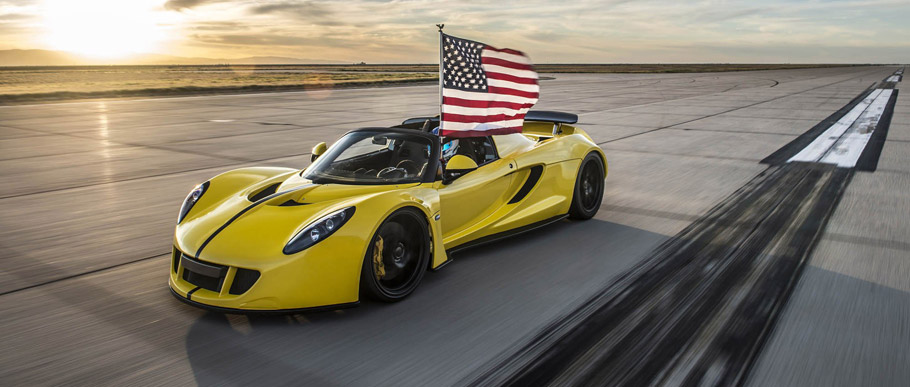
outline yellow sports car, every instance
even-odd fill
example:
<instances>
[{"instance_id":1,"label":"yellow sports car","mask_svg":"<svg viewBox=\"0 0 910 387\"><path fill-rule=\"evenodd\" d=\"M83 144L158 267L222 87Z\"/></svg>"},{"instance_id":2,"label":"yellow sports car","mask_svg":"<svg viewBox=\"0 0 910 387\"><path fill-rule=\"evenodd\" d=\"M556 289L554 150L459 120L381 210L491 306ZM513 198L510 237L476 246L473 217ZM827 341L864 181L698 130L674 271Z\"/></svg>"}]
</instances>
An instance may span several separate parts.
<instances>
[{"instance_id":1,"label":"yellow sports car","mask_svg":"<svg viewBox=\"0 0 910 387\"><path fill-rule=\"evenodd\" d=\"M329 148L322 142L313 149L313 163L305 169L279 168L244 168L223 173L195 187L186 198L178 214L169 282L170 290L179 299L193 305L228 313L294 312L356 305L362 295L386 302L400 301L415 290L427 270L435 270L450 262L452 250L465 248L542 226L564 218L589 219L600 209L607 166L604 153L583 130L570 126L578 120L575 114L534 111L526 115L523 133L465 138L441 138L426 129L436 127L439 118L414 118L392 128L362 128L347 133Z\"/></svg>"}]
</instances>

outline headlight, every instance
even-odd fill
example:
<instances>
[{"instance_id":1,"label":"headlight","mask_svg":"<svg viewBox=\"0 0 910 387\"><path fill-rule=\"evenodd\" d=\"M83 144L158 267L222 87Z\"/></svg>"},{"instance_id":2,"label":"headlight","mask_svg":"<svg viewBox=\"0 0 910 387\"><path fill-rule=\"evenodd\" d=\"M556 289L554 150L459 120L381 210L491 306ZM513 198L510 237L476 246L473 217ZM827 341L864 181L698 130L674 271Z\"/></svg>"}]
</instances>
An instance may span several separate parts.
<instances>
[{"instance_id":1,"label":"headlight","mask_svg":"<svg viewBox=\"0 0 910 387\"><path fill-rule=\"evenodd\" d=\"M209 182L208 181L196 186L188 195L181 206L178 218L178 224L185 218L188 213L205 192L209 186Z\"/></svg>"},{"instance_id":2,"label":"headlight","mask_svg":"<svg viewBox=\"0 0 910 387\"><path fill-rule=\"evenodd\" d=\"M283 249L283 253L287 255L294 254L303 250L323 240L332 234L351 218L355 211L355 207L352 206L332 213L323 217L312 223L296 234L287 244Z\"/></svg>"}]
</instances>

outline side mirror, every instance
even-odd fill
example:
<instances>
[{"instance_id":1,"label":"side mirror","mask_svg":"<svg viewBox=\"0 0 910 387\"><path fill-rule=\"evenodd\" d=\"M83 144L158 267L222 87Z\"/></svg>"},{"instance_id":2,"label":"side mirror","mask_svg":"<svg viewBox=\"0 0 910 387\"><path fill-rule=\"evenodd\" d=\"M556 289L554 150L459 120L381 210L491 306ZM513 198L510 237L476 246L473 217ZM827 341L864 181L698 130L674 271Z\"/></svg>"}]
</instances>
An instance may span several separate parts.
<instances>
[{"instance_id":1,"label":"side mirror","mask_svg":"<svg viewBox=\"0 0 910 387\"><path fill-rule=\"evenodd\" d=\"M478 168L477 163L472 159L463 155L455 155L450 159L446 165L445 172L443 176L443 184L449 184L458 178Z\"/></svg>"},{"instance_id":2,"label":"side mirror","mask_svg":"<svg viewBox=\"0 0 910 387\"><path fill-rule=\"evenodd\" d=\"M320 142L312 148L311 155L311 162L314 161L323 154L324 154L327 149L327 144L324 142Z\"/></svg>"}]
</instances>

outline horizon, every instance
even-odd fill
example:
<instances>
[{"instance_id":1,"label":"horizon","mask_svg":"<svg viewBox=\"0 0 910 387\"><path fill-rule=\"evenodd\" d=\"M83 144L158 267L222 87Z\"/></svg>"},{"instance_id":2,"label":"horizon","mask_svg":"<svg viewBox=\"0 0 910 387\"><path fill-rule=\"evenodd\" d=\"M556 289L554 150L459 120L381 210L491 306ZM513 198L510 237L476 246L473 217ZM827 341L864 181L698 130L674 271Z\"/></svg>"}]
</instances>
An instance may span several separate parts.
<instances>
[{"instance_id":1,"label":"horizon","mask_svg":"<svg viewBox=\"0 0 910 387\"><path fill-rule=\"evenodd\" d=\"M101 64L120 64L137 56L159 55L186 58L229 60L266 56L298 59L326 64L365 63L374 64L436 64L438 52L435 23L446 23L446 33L526 52L538 64L669 64L704 63L873 64L910 62L910 41L910 26L902 22L910 16L910 3L899 1L776 1L755 6L746 1L703 1L683 4L667 1L584 1L563 5L540 1L509 5L472 2L453 4L437 1L401 1L381 2L362 0L341 3L319 1L179 0L92 0L74 3L64 0L0 0L0 50L43 50L61 52Z\"/></svg>"}]
</instances>

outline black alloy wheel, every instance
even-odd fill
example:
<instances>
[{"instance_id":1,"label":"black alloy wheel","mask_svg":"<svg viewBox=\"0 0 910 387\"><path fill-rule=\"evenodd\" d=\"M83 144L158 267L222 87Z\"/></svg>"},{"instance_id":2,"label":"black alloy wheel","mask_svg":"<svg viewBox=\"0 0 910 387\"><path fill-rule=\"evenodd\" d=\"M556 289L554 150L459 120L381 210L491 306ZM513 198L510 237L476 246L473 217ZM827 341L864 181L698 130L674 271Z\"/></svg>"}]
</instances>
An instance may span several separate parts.
<instances>
[{"instance_id":1,"label":"black alloy wheel","mask_svg":"<svg viewBox=\"0 0 910 387\"><path fill-rule=\"evenodd\" d=\"M579 169L574 190L572 202L569 213L570 218L583 220L592 218L598 211L602 201L604 190L604 169L600 157L594 152L588 154L582 162Z\"/></svg>"},{"instance_id":2,"label":"black alloy wheel","mask_svg":"<svg viewBox=\"0 0 910 387\"><path fill-rule=\"evenodd\" d=\"M376 300L387 302L395 302L404 298L414 291L419 284L428 266L430 255L430 242L429 229L425 219L419 210L412 208L404 208L393 213L382 223L371 240L364 261L361 273L361 288L363 293Z\"/></svg>"}]
</instances>

